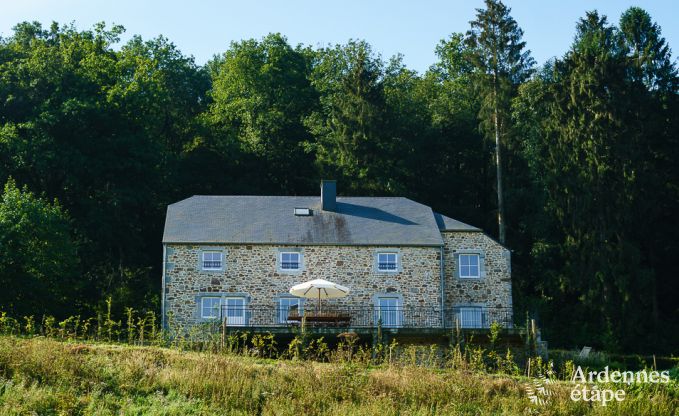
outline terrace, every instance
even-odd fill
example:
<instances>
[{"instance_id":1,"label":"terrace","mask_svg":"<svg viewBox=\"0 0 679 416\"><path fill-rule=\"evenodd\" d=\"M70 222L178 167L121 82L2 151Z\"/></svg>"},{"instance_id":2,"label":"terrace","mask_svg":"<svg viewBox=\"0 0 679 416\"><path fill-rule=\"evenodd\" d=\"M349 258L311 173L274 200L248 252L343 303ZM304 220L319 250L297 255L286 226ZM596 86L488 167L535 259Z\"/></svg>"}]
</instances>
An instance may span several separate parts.
<instances>
[{"instance_id":1,"label":"terrace","mask_svg":"<svg viewBox=\"0 0 679 416\"><path fill-rule=\"evenodd\" d=\"M230 306L222 305L218 313L213 317L213 321L227 327L242 328L257 331L270 331L278 333L292 332L303 325L307 329L317 332L336 333L348 331L367 333L379 328L394 333L422 334L444 332L457 328L461 330L488 330L493 323L498 323L504 330L511 330L513 326L513 308L459 307L447 308L443 310L433 307L342 307L332 306L321 309L313 308L281 308L254 305L242 306Z\"/></svg>"}]
</instances>

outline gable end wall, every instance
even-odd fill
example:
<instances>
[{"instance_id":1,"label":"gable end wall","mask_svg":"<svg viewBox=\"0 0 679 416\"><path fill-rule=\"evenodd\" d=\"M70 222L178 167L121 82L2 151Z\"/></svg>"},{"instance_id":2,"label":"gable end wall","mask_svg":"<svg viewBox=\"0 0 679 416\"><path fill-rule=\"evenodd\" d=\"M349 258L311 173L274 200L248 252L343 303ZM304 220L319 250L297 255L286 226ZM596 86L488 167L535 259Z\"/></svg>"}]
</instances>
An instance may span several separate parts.
<instances>
[{"instance_id":1,"label":"gable end wall","mask_svg":"<svg viewBox=\"0 0 679 416\"><path fill-rule=\"evenodd\" d=\"M510 251L491 238L481 232L443 232L444 248L444 267L446 278L446 308L458 306L481 304L491 308L508 308L512 306L511 272L511 260ZM482 256L485 275L478 279L462 279L458 277L456 254L461 253L476 253Z\"/></svg>"}]
</instances>

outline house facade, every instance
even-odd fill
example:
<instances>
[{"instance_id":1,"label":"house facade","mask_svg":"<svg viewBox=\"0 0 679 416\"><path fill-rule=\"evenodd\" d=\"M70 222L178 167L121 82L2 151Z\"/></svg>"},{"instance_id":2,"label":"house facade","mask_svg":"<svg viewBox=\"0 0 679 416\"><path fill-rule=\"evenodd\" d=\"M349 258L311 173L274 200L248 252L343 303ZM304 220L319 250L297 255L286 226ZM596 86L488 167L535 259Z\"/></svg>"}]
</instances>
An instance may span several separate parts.
<instances>
[{"instance_id":1,"label":"house facade","mask_svg":"<svg viewBox=\"0 0 679 416\"><path fill-rule=\"evenodd\" d=\"M310 315L319 311L314 299L297 298L289 294L291 286L314 279L324 279L347 287L351 290L347 297L323 301L322 308L326 314L338 313L348 318L340 325L351 327L373 327L378 324L395 328L486 328L495 320L508 327L512 324L512 304L510 252L479 229L434 212L430 207L405 198L379 197L337 197L335 181L322 181L320 197L216 196L195 196L168 206L163 242L162 313L165 326L170 321L185 325L221 320L227 325L265 328L295 325L290 314Z\"/></svg>"}]
</instances>

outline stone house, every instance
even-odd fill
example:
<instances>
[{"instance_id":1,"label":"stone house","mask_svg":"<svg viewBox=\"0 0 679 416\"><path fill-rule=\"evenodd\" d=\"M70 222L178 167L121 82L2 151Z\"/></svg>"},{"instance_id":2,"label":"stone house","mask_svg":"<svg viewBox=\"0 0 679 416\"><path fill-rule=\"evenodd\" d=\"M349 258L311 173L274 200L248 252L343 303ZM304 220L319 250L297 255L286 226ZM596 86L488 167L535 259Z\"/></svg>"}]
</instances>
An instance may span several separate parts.
<instances>
[{"instance_id":1,"label":"stone house","mask_svg":"<svg viewBox=\"0 0 679 416\"><path fill-rule=\"evenodd\" d=\"M166 325L168 316L184 325L224 319L227 325L263 328L284 328L292 326L291 313L302 315L316 313L316 301L294 297L288 293L292 286L312 279L325 279L350 288L349 296L322 302L326 314L340 313L348 317L342 325L352 327L374 327L379 320L385 328L485 328L495 320L509 328L512 324L512 301L510 252L479 229L435 212L427 206L402 197L336 197L336 181L322 181L320 197L282 196L194 196L168 206L163 240L162 313Z\"/></svg>"}]
</instances>

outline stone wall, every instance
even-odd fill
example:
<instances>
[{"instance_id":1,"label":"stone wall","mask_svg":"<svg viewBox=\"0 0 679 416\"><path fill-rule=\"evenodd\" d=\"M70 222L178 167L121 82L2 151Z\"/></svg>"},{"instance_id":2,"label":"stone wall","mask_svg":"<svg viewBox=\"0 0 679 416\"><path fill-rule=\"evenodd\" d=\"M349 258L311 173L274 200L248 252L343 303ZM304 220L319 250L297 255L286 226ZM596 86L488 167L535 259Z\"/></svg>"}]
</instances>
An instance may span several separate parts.
<instances>
[{"instance_id":1,"label":"stone wall","mask_svg":"<svg viewBox=\"0 0 679 416\"><path fill-rule=\"evenodd\" d=\"M440 247L410 247L386 248L359 246L190 245L183 244L167 244L167 253L164 295L164 311L172 313L174 320L183 324L190 324L200 321L199 307L200 297L212 294L222 296L235 295L248 297L248 309L276 308L278 297L285 296L293 285L315 279L324 279L349 287L352 293L346 298L322 301L326 308L341 307L372 308L375 304L375 296L386 294L400 297L405 310L418 306L422 326L440 326L440 321L431 317L440 310ZM482 232L444 232L445 307L472 306L484 306L488 308L506 308L512 306L510 252ZM462 279L457 277L457 257L458 253L479 253L483 267L482 277L476 279ZM278 263L280 250L300 251L304 268L299 272L281 271ZM399 252L399 269L397 273L377 272L375 262L376 252ZM200 266L201 251L215 249L223 252L224 269L219 271L203 271ZM273 317L253 314L249 325L270 325ZM315 301L306 300L307 307L315 307Z\"/></svg>"},{"instance_id":2,"label":"stone wall","mask_svg":"<svg viewBox=\"0 0 679 416\"><path fill-rule=\"evenodd\" d=\"M491 308L507 308L512 306L511 271L510 252L491 238L481 232L443 232L444 245L444 268L446 276L446 308L470 305L481 305ZM480 279L466 279L458 277L458 264L456 255L461 253L479 253L482 264L482 273Z\"/></svg>"},{"instance_id":3,"label":"stone wall","mask_svg":"<svg viewBox=\"0 0 679 416\"><path fill-rule=\"evenodd\" d=\"M410 247L388 248L352 246L303 246L239 245L225 245L221 246L168 244L167 249L165 300L165 312L172 311L173 319L184 324L200 321L198 305L200 296L211 294L235 294L248 296L248 309L275 308L277 296L286 295L293 285L315 279L325 279L349 287L352 293L345 298L322 301L325 307L342 306L369 308L374 305L374 295L387 293L401 297L404 308L415 307L440 309L440 247ZM215 272L201 270L199 261L202 250L218 249L224 252L225 270ZM299 272L282 272L277 263L281 249L301 251L303 258L303 270ZM399 252L399 271L395 273L377 272L375 264L376 252ZM315 301L306 300L306 305L315 306ZM251 325L268 323L249 321Z\"/></svg>"}]
</instances>

